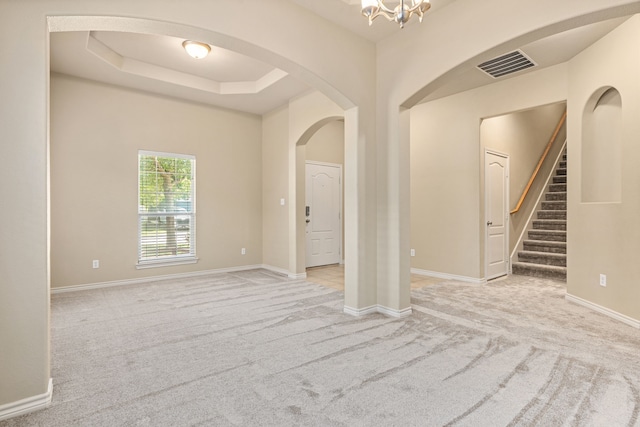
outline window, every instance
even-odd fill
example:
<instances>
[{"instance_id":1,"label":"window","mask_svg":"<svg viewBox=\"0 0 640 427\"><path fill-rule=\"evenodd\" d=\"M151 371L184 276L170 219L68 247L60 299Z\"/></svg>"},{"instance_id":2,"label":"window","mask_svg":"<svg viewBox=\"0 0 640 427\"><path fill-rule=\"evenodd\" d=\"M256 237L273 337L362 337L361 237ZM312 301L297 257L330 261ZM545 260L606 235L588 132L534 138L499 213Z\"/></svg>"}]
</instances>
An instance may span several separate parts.
<instances>
[{"instance_id":1,"label":"window","mask_svg":"<svg viewBox=\"0 0 640 427\"><path fill-rule=\"evenodd\" d=\"M195 157L187 155L140 151L138 157L138 182L139 193L138 202L138 268L153 266L181 263L195 262Z\"/></svg>"}]
</instances>

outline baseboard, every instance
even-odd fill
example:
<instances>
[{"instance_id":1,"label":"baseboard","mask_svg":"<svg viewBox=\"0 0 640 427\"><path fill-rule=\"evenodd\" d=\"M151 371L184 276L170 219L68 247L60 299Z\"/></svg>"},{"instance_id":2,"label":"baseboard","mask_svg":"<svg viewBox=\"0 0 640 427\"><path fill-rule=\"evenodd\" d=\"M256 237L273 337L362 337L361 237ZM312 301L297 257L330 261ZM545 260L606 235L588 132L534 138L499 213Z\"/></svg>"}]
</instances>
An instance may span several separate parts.
<instances>
[{"instance_id":1,"label":"baseboard","mask_svg":"<svg viewBox=\"0 0 640 427\"><path fill-rule=\"evenodd\" d=\"M412 308L410 307L406 308L402 310L397 310L386 307L379 305L375 305L360 309L344 306L344 313L357 317L377 313L383 314L391 317L400 318L410 316L412 313Z\"/></svg>"},{"instance_id":2,"label":"baseboard","mask_svg":"<svg viewBox=\"0 0 640 427\"><path fill-rule=\"evenodd\" d=\"M151 280L165 280L189 278L214 274L229 273L263 268L263 265L248 265L244 266L190 272L167 275L149 276L140 278L114 281L102 282L90 284L76 285L51 288L51 293L54 294L79 291L112 287L135 285L147 282Z\"/></svg>"},{"instance_id":3,"label":"baseboard","mask_svg":"<svg viewBox=\"0 0 640 427\"><path fill-rule=\"evenodd\" d=\"M376 310L380 313L391 317L400 318L406 317L411 315L412 313L412 308L410 307L401 310L397 310L382 306L378 305Z\"/></svg>"},{"instance_id":4,"label":"baseboard","mask_svg":"<svg viewBox=\"0 0 640 427\"><path fill-rule=\"evenodd\" d=\"M586 300L576 296L570 294L566 294L564 298L568 301L582 306L605 315L635 328L640 329L640 321L627 316L607 308Z\"/></svg>"},{"instance_id":5,"label":"baseboard","mask_svg":"<svg viewBox=\"0 0 640 427\"><path fill-rule=\"evenodd\" d=\"M291 279L306 279L307 275L306 272L297 274L298 273L292 273L289 271L285 269L268 265L263 264L261 267L267 270L280 274L284 275Z\"/></svg>"},{"instance_id":6,"label":"baseboard","mask_svg":"<svg viewBox=\"0 0 640 427\"><path fill-rule=\"evenodd\" d=\"M377 305L367 307L360 309L349 307L345 305L344 308L344 313L357 317L364 316L364 315L373 314L378 312L378 308Z\"/></svg>"},{"instance_id":7,"label":"baseboard","mask_svg":"<svg viewBox=\"0 0 640 427\"><path fill-rule=\"evenodd\" d=\"M52 379L49 379L48 388L45 393L27 398L14 402L0 406L0 421L26 414L35 411L46 408L50 405L52 398L52 392L53 388Z\"/></svg>"},{"instance_id":8,"label":"baseboard","mask_svg":"<svg viewBox=\"0 0 640 427\"><path fill-rule=\"evenodd\" d=\"M437 272L412 268L411 273L423 276L432 277L450 280L454 280L468 283L479 284L485 284L487 283L486 279L482 278L474 278L465 276L461 276L444 273Z\"/></svg>"}]
</instances>

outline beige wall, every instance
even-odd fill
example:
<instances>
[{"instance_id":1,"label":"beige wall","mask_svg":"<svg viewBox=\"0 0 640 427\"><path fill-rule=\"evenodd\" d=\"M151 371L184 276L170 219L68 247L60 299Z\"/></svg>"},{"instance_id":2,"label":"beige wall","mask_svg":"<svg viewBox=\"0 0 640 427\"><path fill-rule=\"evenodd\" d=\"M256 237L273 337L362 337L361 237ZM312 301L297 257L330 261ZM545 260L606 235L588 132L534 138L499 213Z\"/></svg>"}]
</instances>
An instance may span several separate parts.
<instances>
[{"instance_id":1,"label":"beige wall","mask_svg":"<svg viewBox=\"0 0 640 427\"><path fill-rule=\"evenodd\" d=\"M476 280L484 279L484 183L483 148L480 137L480 124L483 117L490 117L566 100L566 85L567 67L563 64L427 103L418 105L411 109L411 204L411 248L416 249L416 256L411 259L411 268Z\"/></svg>"},{"instance_id":2,"label":"beige wall","mask_svg":"<svg viewBox=\"0 0 640 427\"><path fill-rule=\"evenodd\" d=\"M640 288L638 282L640 267L636 257L640 252L640 169L640 145L637 140L640 133L640 80L640 53L636 46L640 36L640 16L635 16L569 62L568 193L568 270L567 293L634 319L640 320ZM606 203L581 203L582 177L591 172L585 169L581 160L583 146L582 142L587 136L582 134L584 116L587 104L594 93L601 92L608 87L616 87L622 99L621 148L622 193L620 202ZM607 287L599 286L599 274L607 274Z\"/></svg>"},{"instance_id":3,"label":"beige wall","mask_svg":"<svg viewBox=\"0 0 640 427\"><path fill-rule=\"evenodd\" d=\"M262 147L263 193L263 264L280 269L284 272L288 272L289 264L289 202L288 169L289 165L288 152L289 111L287 105L263 116L263 143ZM279 203L282 198L286 201L284 206Z\"/></svg>"},{"instance_id":4,"label":"beige wall","mask_svg":"<svg viewBox=\"0 0 640 427\"><path fill-rule=\"evenodd\" d=\"M344 165L344 122L335 120L326 124L315 133L306 144L306 159L310 161L314 161Z\"/></svg>"},{"instance_id":5,"label":"beige wall","mask_svg":"<svg viewBox=\"0 0 640 427\"><path fill-rule=\"evenodd\" d=\"M513 210L516 206L534 171L547 145L551 139L562 116L566 109L566 102L532 108L527 110L482 120L480 131L481 145L487 149L491 149L509 155L510 168L509 183L509 210ZM557 157L559 151L566 139L566 125L560 131L544 165L540 171L519 211L514 214L510 215L510 248L509 252L512 252L521 234L526 226L526 222L535 206L537 199Z\"/></svg>"},{"instance_id":6,"label":"beige wall","mask_svg":"<svg viewBox=\"0 0 640 427\"><path fill-rule=\"evenodd\" d=\"M59 75L52 75L51 87L51 287L69 286L183 272L262 264L262 180L261 117L164 98ZM137 156L140 149L145 150L196 155L196 247L198 264L137 270ZM92 260L100 260L100 269L92 269ZM240 255L244 246L247 255Z\"/></svg>"}]
</instances>

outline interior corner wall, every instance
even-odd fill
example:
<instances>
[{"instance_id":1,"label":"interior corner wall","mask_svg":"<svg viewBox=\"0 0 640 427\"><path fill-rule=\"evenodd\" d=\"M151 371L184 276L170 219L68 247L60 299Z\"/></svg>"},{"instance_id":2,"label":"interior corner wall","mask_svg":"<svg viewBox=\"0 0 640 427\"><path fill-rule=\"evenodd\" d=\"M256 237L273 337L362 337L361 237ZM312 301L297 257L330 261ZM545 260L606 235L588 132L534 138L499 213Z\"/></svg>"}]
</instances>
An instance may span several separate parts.
<instances>
[{"instance_id":1,"label":"interior corner wall","mask_svg":"<svg viewBox=\"0 0 640 427\"><path fill-rule=\"evenodd\" d=\"M481 120L481 143L485 148L508 154L510 163L509 188L510 211L515 208L556 128L566 109L566 102L541 106L531 109ZM560 131L547 159L518 213L510 215L509 228L509 248L511 253L524 229L531 212L535 208L537 196L542 190L547 177L551 171L553 163L566 139L566 125Z\"/></svg>"},{"instance_id":2,"label":"interior corner wall","mask_svg":"<svg viewBox=\"0 0 640 427\"><path fill-rule=\"evenodd\" d=\"M570 295L636 320L640 320L640 287L638 283L640 267L636 257L640 252L640 222L637 217L640 209L640 146L638 139L640 132L640 81L637 77L640 73L640 52L637 48L637 43L640 38L640 16L636 15L575 57L569 62L568 137L568 268L567 291ZM613 87L620 93L622 101L621 134L622 163L621 167L622 193L621 202L601 203L582 203L581 198L582 176L590 173L581 162L582 142L589 135L583 135L583 120L586 105L593 94L608 87ZM607 276L606 287L600 286L600 273Z\"/></svg>"},{"instance_id":3,"label":"interior corner wall","mask_svg":"<svg viewBox=\"0 0 640 427\"><path fill-rule=\"evenodd\" d=\"M262 122L259 116L215 108L54 74L51 82L51 287L70 286L133 279L142 277L262 264ZM140 149L144 150L196 155L196 184L197 264L137 270L137 157ZM100 269L92 269L93 259L100 260ZM247 255L240 255L244 246Z\"/></svg>"},{"instance_id":4,"label":"interior corner wall","mask_svg":"<svg viewBox=\"0 0 640 427\"><path fill-rule=\"evenodd\" d=\"M288 141L289 129L289 108L285 106L263 115L263 127L262 131L263 143L262 149L263 187L263 265L289 272L289 211L288 206L291 201L289 197L289 179L288 175L289 161L289 145ZM286 204L281 205L282 198Z\"/></svg>"},{"instance_id":5,"label":"interior corner wall","mask_svg":"<svg viewBox=\"0 0 640 427\"><path fill-rule=\"evenodd\" d=\"M411 109L411 173L410 186L411 246L417 253L411 260L411 268L433 273L445 274L476 280L484 279L484 243L486 228L484 224L484 149L480 140L480 124L482 119L534 107L564 101L567 94L567 64L562 64L416 106Z\"/></svg>"}]
</instances>

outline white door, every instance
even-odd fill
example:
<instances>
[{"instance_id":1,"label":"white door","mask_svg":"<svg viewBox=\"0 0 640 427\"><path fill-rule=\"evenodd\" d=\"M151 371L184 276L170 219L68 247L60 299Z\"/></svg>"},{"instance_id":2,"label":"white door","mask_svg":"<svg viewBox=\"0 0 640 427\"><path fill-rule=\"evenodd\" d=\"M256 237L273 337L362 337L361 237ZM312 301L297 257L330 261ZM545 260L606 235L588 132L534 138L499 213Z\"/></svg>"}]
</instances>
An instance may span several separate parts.
<instances>
[{"instance_id":1,"label":"white door","mask_svg":"<svg viewBox=\"0 0 640 427\"><path fill-rule=\"evenodd\" d=\"M310 267L323 265L336 264L341 261L341 179L342 169L341 165L324 164L312 162L306 162L306 209L305 213L306 227L306 266Z\"/></svg>"},{"instance_id":2,"label":"white door","mask_svg":"<svg viewBox=\"0 0 640 427\"><path fill-rule=\"evenodd\" d=\"M486 234L486 248L485 252L486 266L486 276L487 280L508 274L508 254L509 250L508 227L509 214L508 191L509 163L507 155L489 151L485 151L485 208Z\"/></svg>"}]
</instances>

